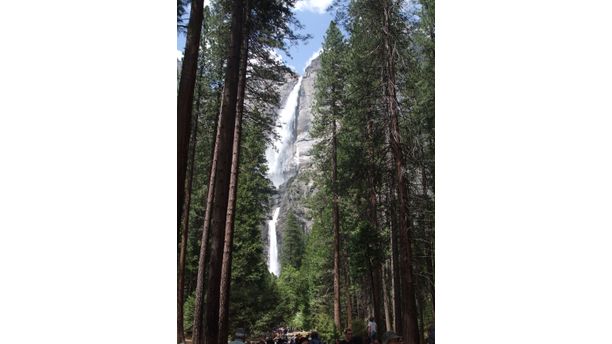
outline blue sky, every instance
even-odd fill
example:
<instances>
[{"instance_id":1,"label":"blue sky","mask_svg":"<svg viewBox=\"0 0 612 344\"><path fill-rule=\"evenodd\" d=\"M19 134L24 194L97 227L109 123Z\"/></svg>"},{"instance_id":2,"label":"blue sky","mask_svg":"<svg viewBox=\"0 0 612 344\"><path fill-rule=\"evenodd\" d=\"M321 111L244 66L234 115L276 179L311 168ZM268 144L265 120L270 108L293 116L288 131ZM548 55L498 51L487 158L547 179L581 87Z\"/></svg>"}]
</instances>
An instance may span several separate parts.
<instances>
[{"instance_id":1,"label":"blue sky","mask_svg":"<svg viewBox=\"0 0 612 344\"><path fill-rule=\"evenodd\" d=\"M324 10L331 4L332 0L300 0L296 2L295 13L297 19L301 22L304 27L299 33L304 34L309 34L313 37L305 42L292 47L289 50L292 57L290 58L283 53L279 52L286 64L294 68L297 73L302 74L306 64L311 57L319 50L322 44L325 32L334 16ZM177 54L181 55L185 42L185 34L180 34L177 39Z\"/></svg>"}]
</instances>

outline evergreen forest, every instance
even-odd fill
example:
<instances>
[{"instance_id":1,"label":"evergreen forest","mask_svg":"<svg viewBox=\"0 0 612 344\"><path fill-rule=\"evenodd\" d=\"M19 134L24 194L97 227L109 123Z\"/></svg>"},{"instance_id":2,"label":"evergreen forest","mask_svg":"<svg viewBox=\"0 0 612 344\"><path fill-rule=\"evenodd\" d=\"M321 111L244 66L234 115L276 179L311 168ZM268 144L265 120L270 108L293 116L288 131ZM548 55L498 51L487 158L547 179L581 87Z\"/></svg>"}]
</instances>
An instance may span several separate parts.
<instances>
[{"instance_id":1,"label":"evergreen forest","mask_svg":"<svg viewBox=\"0 0 612 344\"><path fill-rule=\"evenodd\" d=\"M275 54L306 43L310 38L295 15L296 0L177 0L177 31L187 36L183 56L177 67L177 343L227 344L239 328L245 330L247 342L285 343L293 339L292 334L301 333L317 344L311 333L317 332L321 341L330 344L345 338L344 329L351 329L355 344L383 342L386 331L397 333L406 344L432 343L435 314L435 121L434 74L435 54L434 0L335 0L329 10L335 17L327 26L320 53L302 75L288 66ZM367 327L370 317L377 325L377 334L371 339ZM307 151L300 144L310 142ZM289 120L294 126L282 127Z\"/></svg>"}]
</instances>

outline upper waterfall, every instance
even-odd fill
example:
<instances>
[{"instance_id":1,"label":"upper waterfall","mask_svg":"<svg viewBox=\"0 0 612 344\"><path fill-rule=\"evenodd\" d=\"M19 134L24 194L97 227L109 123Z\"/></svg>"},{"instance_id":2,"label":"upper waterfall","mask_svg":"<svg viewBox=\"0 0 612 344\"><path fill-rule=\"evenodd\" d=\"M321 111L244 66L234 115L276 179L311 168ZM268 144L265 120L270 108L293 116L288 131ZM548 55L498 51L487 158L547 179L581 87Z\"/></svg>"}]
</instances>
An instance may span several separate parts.
<instances>
[{"instance_id":1,"label":"upper waterfall","mask_svg":"<svg viewBox=\"0 0 612 344\"><path fill-rule=\"evenodd\" d=\"M286 181L288 173L290 169L291 159L294 158L294 147L296 123L296 117L298 105L299 92L302 82L302 77L300 76L296 84L289 95L284 106L279 112L277 123L280 127L278 133L280 138L275 141L273 145L267 149L266 154L269 170L269 176L275 187L277 188Z\"/></svg>"}]
</instances>

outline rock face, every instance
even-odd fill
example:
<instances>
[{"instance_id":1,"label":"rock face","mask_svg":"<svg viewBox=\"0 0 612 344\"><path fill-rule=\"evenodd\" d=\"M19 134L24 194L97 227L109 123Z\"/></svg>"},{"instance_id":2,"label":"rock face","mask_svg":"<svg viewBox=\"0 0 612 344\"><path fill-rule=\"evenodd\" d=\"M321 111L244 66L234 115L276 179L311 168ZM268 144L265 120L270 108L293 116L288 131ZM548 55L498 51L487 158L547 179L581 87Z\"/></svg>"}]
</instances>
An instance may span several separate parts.
<instances>
[{"instance_id":1,"label":"rock face","mask_svg":"<svg viewBox=\"0 0 612 344\"><path fill-rule=\"evenodd\" d=\"M319 58L315 58L305 70L299 95L299 99L297 123L297 133L296 146L297 162L298 166L310 167L311 161L310 151L314 143L309 132L311 126L313 115L315 89L314 85L317 74L321 67Z\"/></svg>"},{"instance_id":2,"label":"rock face","mask_svg":"<svg viewBox=\"0 0 612 344\"><path fill-rule=\"evenodd\" d=\"M274 198L272 208L281 207L276 227L279 257L282 255L284 231L289 213L293 213L306 234L311 232L312 221L306 201L316 188L308 172L313 170L311 150L315 142L310 135L310 130L312 123L314 107L315 80L320 68L320 59L316 57L306 69L301 82L295 114L292 137L292 145L288 147L293 157L285 163L284 169L286 181L279 186L278 193ZM295 85L296 81L287 83L287 90ZM267 238L267 228L264 236ZM283 104L287 101L285 96Z\"/></svg>"}]
</instances>

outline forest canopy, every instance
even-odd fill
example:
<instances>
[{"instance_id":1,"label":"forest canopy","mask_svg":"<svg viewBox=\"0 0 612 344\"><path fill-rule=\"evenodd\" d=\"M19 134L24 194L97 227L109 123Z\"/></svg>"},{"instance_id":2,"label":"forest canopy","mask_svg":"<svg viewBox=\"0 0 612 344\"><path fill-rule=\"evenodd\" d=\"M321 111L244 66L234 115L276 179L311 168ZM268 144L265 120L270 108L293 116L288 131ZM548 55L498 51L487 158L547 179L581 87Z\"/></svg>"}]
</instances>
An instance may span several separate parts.
<instances>
[{"instance_id":1,"label":"forest canopy","mask_svg":"<svg viewBox=\"0 0 612 344\"><path fill-rule=\"evenodd\" d=\"M320 53L301 76L278 58L276 51L286 51L308 40L307 29L295 18L295 0L249 0L177 1L177 31L186 37L183 59L179 63L177 99L177 214L177 342L226 344L239 329L245 329L250 340L290 340L279 328L317 332L321 340L328 343L344 338L343 330L348 328L365 342L382 341L384 332L393 331L410 344L432 341L435 315L434 203L435 187L435 104L434 93L435 33L433 0L363 0L335 1L329 10L336 18L329 23ZM271 181L272 172L283 177L278 189ZM270 259L278 260L279 274L270 272ZM374 335L368 326L370 317L378 325ZM305 137L311 144L306 151L300 149Z\"/></svg>"}]
</instances>

